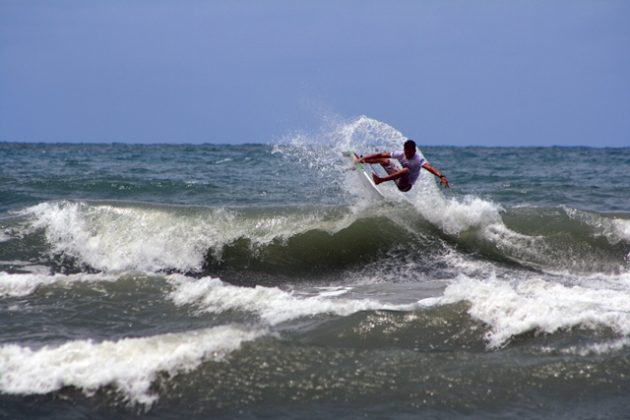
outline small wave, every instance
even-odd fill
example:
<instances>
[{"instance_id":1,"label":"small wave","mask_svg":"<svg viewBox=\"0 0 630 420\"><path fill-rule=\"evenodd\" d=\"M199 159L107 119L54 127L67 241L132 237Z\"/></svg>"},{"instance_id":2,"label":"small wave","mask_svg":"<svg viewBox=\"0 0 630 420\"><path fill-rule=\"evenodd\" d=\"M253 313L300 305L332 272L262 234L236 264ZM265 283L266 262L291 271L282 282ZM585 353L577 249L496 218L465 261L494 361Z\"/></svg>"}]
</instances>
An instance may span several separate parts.
<instances>
[{"instance_id":1,"label":"small wave","mask_svg":"<svg viewBox=\"0 0 630 420\"><path fill-rule=\"evenodd\" d=\"M229 285L216 278L207 277L196 280L180 275L168 276L175 288L170 297L178 305L193 305L206 312L217 313L233 310L253 313L266 323L271 326L295 319L323 314L332 314L344 316L360 311L371 310L400 310L405 311L417 308L416 304L406 305L400 305L388 304L369 299L362 299L356 300L333 297L327 291L314 295L306 295L295 292L285 291L275 287L267 287L257 286L252 288Z\"/></svg>"},{"instance_id":2,"label":"small wave","mask_svg":"<svg viewBox=\"0 0 630 420\"><path fill-rule=\"evenodd\" d=\"M466 301L470 303L469 315L487 324L489 329L485 337L490 348L499 348L504 346L515 337L529 332L552 333L577 327L592 329L607 328L624 337L630 335L630 293L628 289L620 290L616 287L610 288L592 288L574 285L566 285L535 277L514 282L500 280L493 276L485 280L475 279L461 274L453 283L446 288L442 298L434 299L432 303L440 304ZM615 284L622 281L630 284L630 275L624 274L613 280Z\"/></svg>"},{"instance_id":3,"label":"small wave","mask_svg":"<svg viewBox=\"0 0 630 420\"><path fill-rule=\"evenodd\" d=\"M428 305L424 302L417 305L416 310L408 311L373 310L357 312L347 316L334 318L294 333L300 336L300 342L331 346L335 348L342 347L358 348L362 350L373 349L395 348L412 350L416 352L428 352L459 351L463 349L482 352L486 350L483 340L483 325L478 321L474 321L466 312L466 304L442 305Z\"/></svg>"},{"instance_id":4,"label":"small wave","mask_svg":"<svg viewBox=\"0 0 630 420\"><path fill-rule=\"evenodd\" d=\"M90 395L101 387L112 386L124 395L130 402L151 405L158 399L157 395L151 392L151 386L160 371L171 375L193 369L201 363L208 360L219 361L226 355L238 349L243 342L253 340L262 335L264 331L254 331L235 326L221 326L204 330L139 338L128 338L115 341L94 342L89 340L72 341L59 346L47 346L37 350L15 344L0 345L0 389L3 393L26 395L50 393L69 386L75 387Z\"/></svg>"},{"instance_id":5,"label":"small wave","mask_svg":"<svg viewBox=\"0 0 630 420\"><path fill-rule=\"evenodd\" d=\"M114 275L81 273L68 275L58 274L51 275L39 273L12 273L0 272L0 296L11 296L13 297L31 295L38 287L53 285L61 285L65 286L76 283L111 281L116 281L119 277Z\"/></svg>"}]
</instances>

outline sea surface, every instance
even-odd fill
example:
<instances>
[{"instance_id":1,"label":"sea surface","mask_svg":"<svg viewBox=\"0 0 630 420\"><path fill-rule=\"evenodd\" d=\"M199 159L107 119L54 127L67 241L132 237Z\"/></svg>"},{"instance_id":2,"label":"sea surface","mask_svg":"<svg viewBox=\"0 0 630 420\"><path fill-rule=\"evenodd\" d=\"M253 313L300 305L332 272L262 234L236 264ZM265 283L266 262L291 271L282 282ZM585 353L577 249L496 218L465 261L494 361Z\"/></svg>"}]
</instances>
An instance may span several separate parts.
<instances>
[{"instance_id":1,"label":"sea surface","mask_svg":"<svg viewBox=\"0 0 630 420\"><path fill-rule=\"evenodd\" d=\"M311 133L297 133L274 142L246 145L0 144L0 418L18 419L329 418L630 418L630 158L630 148L546 148L422 147L422 138L415 138L427 159L448 176L453 188L445 191L426 170L407 195L384 183L385 199L373 199L343 152L355 150L361 153L399 149L405 137L393 127L365 116Z\"/></svg>"}]
</instances>

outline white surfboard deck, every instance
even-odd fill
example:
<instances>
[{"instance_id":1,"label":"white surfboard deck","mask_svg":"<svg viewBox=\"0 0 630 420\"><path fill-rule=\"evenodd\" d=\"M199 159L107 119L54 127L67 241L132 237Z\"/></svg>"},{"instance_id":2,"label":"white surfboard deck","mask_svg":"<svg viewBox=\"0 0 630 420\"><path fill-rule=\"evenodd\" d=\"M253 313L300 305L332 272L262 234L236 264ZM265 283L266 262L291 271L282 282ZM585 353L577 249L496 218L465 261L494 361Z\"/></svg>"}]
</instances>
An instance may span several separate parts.
<instances>
[{"instance_id":1,"label":"white surfboard deck","mask_svg":"<svg viewBox=\"0 0 630 420\"><path fill-rule=\"evenodd\" d=\"M381 198L385 198L385 196L379 188L375 183L371 175L376 172L374 170L370 164L363 164L356 161L359 157L356 153L353 152L349 154L352 159L354 166L362 181L366 186L370 192L374 197Z\"/></svg>"}]
</instances>

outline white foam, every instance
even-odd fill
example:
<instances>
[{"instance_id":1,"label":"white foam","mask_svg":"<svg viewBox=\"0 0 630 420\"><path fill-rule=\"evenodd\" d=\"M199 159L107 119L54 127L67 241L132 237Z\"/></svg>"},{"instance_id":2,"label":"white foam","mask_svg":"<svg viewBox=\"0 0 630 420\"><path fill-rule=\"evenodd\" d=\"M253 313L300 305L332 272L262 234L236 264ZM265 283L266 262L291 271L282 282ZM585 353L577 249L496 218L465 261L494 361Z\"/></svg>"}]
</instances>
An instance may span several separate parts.
<instances>
[{"instance_id":1,"label":"white foam","mask_svg":"<svg viewBox=\"0 0 630 420\"><path fill-rule=\"evenodd\" d=\"M13 273L0 272L0 296L24 296L32 293L41 286L56 285L66 286L73 283L86 282L114 281L118 278L117 276L102 274L91 274L83 273L67 275L59 274L52 275L39 273Z\"/></svg>"},{"instance_id":2,"label":"white foam","mask_svg":"<svg viewBox=\"0 0 630 420\"><path fill-rule=\"evenodd\" d=\"M101 387L110 385L116 387L129 401L151 405L158 397L149 390L158 372L165 372L171 375L193 369L205 360L219 360L229 353L239 348L243 342L253 340L265 332L251 331L234 326L222 326L204 330L142 338L127 338L116 341L105 341L97 343L90 340L72 341L59 346L50 346L35 350L15 344L2 345L0 351L0 391L9 394L43 394L57 391L67 386L77 387L89 395Z\"/></svg>"},{"instance_id":3,"label":"white foam","mask_svg":"<svg viewBox=\"0 0 630 420\"><path fill-rule=\"evenodd\" d=\"M630 338L626 337L622 337L614 340L607 340L602 342L571 346L559 349L549 346L545 346L540 349L543 353L557 353L583 356L607 354L617 352L629 346L630 346Z\"/></svg>"},{"instance_id":4,"label":"white foam","mask_svg":"<svg viewBox=\"0 0 630 420\"><path fill-rule=\"evenodd\" d=\"M613 219L612 224L613 222L613 229L615 238L619 238L622 240L627 242L630 241L630 220L624 219Z\"/></svg>"},{"instance_id":5,"label":"white foam","mask_svg":"<svg viewBox=\"0 0 630 420\"><path fill-rule=\"evenodd\" d=\"M425 186L423 191L410 196L413 204L417 211L427 220L447 234L456 236L465 235L493 244L504 256L528 265L546 265L553 261L553 257L550 257L552 249L543 236L533 236L521 234L512 230L506 226L501 215L505 211L503 207L495 203L474 196L452 197L445 199L437 189L437 185L431 181L429 187Z\"/></svg>"},{"instance_id":6,"label":"white foam","mask_svg":"<svg viewBox=\"0 0 630 420\"><path fill-rule=\"evenodd\" d=\"M605 216L598 214L570 208L564 208L565 212L569 218L588 225L594 229L596 235L604 236L611 244L615 244L621 241L630 242L630 220L611 216Z\"/></svg>"},{"instance_id":7,"label":"white foam","mask_svg":"<svg viewBox=\"0 0 630 420\"><path fill-rule=\"evenodd\" d=\"M498 348L508 343L512 337L531 331L553 333L559 330L577 327L594 329L606 326L622 336L630 335L630 291L604 288L598 289L579 286L569 286L535 277L514 282L497 279L493 276L484 280L474 279L461 274L454 282L445 289L443 298L432 301L441 304L462 301L470 302L469 315L489 325L489 330L485 337L490 348Z\"/></svg>"},{"instance_id":8,"label":"white foam","mask_svg":"<svg viewBox=\"0 0 630 420\"><path fill-rule=\"evenodd\" d=\"M565 273L561 276L571 283L569 284L578 285L585 288L598 289L607 289L607 290L624 292L626 290L630 290L630 272L623 272L614 274L601 273L597 273L586 275L574 275L569 273Z\"/></svg>"},{"instance_id":9,"label":"white foam","mask_svg":"<svg viewBox=\"0 0 630 420\"><path fill-rule=\"evenodd\" d=\"M170 275L169 279L175 287L170 296L177 305L195 304L200 310L215 313L220 313L232 310L244 311L256 314L264 322L271 326L294 319L328 313L344 316L357 312L367 310L412 310L419 307L415 304L399 305L384 303L369 299L356 300L339 298L333 295L328 291L324 291L320 294L308 295L287 291L276 288L257 286L252 288L234 286L223 282L219 279L207 277L196 280L180 275Z\"/></svg>"},{"instance_id":10,"label":"white foam","mask_svg":"<svg viewBox=\"0 0 630 420\"><path fill-rule=\"evenodd\" d=\"M43 203L28 210L36 217L34 226L46 229L46 236L55 252L64 252L77 257L94 268L102 270L157 270L169 267L180 268L186 270L199 267L203 256L203 241L199 241L199 235L194 222L185 225L180 223L167 212L154 209L119 208L108 205L89 205L85 203L61 202L57 203Z\"/></svg>"},{"instance_id":11,"label":"white foam","mask_svg":"<svg viewBox=\"0 0 630 420\"><path fill-rule=\"evenodd\" d=\"M12 239L12 237L8 235L3 231L0 231L0 243L8 241Z\"/></svg>"},{"instance_id":12,"label":"white foam","mask_svg":"<svg viewBox=\"0 0 630 420\"><path fill-rule=\"evenodd\" d=\"M265 244L277 238L283 238L315 228L332 231L340 229L351 223L350 214L331 217L325 212L297 212L289 214L264 214L259 217L248 217L227 209L196 209L141 207L117 207L112 205L62 201L43 203L28 209L24 212L34 218L32 227L44 229L48 240L54 251L67 253L97 269L107 271L156 271L166 269L177 269L183 271L198 271L209 248L220 250L223 245L240 238L250 239L254 244Z\"/></svg>"},{"instance_id":13,"label":"white foam","mask_svg":"<svg viewBox=\"0 0 630 420\"><path fill-rule=\"evenodd\" d=\"M413 203L417 210L429 221L448 234L456 235L471 229L480 230L499 227L505 228L501 217L502 207L494 203L472 196L466 196L462 198L451 197L445 200L438 192L435 183L431 182L432 187L425 187L421 194L416 194L413 198ZM429 198L425 197L425 190L434 191Z\"/></svg>"},{"instance_id":14,"label":"white foam","mask_svg":"<svg viewBox=\"0 0 630 420\"><path fill-rule=\"evenodd\" d=\"M28 261L16 260L0 260L0 265L7 265L20 266L24 266L31 265L32 263Z\"/></svg>"},{"instance_id":15,"label":"white foam","mask_svg":"<svg viewBox=\"0 0 630 420\"><path fill-rule=\"evenodd\" d=\"M335 297L340 296L346 294L352 289L351 287L337 286L329 286L325 287L318 287L318 289L322 291L319 294L320 297Z\"/></svg>"}]
</instances>

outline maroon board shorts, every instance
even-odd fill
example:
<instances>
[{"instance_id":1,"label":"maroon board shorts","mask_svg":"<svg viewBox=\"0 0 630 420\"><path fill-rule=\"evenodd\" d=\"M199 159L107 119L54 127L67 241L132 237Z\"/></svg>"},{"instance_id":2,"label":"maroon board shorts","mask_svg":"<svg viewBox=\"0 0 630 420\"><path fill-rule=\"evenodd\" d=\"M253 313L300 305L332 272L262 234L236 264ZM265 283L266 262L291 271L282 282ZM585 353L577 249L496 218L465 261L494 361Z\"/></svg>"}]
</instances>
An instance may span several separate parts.
<instances>
[{"instance_id":1,"label":"maroon board shorts","mask_svg":"<svg viewBox=\"0 0 630 420\"><path fill-rule=\"evenodd\" d=\"M400 191L405 192L409 191L412 187L412 185L409 181L409 175L404 175L403 177L399 178L394 181ZM385 171L389 174L395 173L401 169L398 165L394 164L390 158L389 163L380 165L385 169Z\"/></svg>"}]
</instances>

